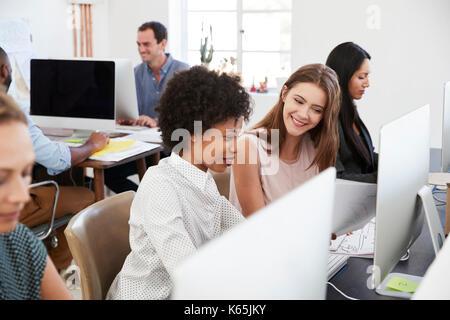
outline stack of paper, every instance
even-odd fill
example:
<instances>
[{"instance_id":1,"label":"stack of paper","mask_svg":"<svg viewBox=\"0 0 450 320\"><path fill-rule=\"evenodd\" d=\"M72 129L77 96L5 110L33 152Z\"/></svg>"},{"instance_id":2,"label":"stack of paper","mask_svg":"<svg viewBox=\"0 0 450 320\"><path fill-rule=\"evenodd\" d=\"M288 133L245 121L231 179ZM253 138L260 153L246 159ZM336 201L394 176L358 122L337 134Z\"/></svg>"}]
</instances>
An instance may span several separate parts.
<instances>
[{"instance_id":1,"label":"stack of paper","mask_svg":"<svg viewBox=\"0 0 450 320\"><path fill-rule=\"evenodd\" d=\"M162 143L161 132L159 128L146 128L138 127L138 128L131 126L117 126L115 132L125 133L129 134L126 138L128 139L154 143Z\"/></svg>"},{"instance_id":2,"label":"stack of paper","mask_svg":"<svg viewBox=\"0 0 450 320\"><path fill-rule=\"evenodd\" d=\"M330 252L336 254L341 254L360 257L369 258L373 258L374 253L375 231L375 217L370 222L365 225L362 229L357 230L341 236L336 239L331 241Z\"/></svg>"},{"instance_id":3,"label":"stack of paper","mask_svg":"<svg viewBox=\"0 0 450 320\"><path fill-rule=\"evenodd\" d=\"M107 145L106 146L106 147L99 151L91 155L95 157L100 157L109 154L121 152L126 150L130 148L136 141L137 140L113 140L111 139Z\"/></svg>"},{"instance_id":4,"label":"stack of paper","mask_svg":"<svg viewBox=\"0 0 450 320\"><path fill-rule=\"evenodd\" d=\"M105 148L94 154L88 158L94 160L107 161L112 161L116 162L127 158L159 147L160 145L135 140L131 140L127 138L120 138L110 139L109 144Z\"/></svg>"},{"instance_id":5,"label":"stack of paper","mask_svg":"<svg viewBox=\"0 0 450 320\"><path fill-rule=\"evenodd\" d=\"M162 143L161 131L159 131L159 128L147 128L149 129L132 132L128 137L127 135L127 139L134 139L140 141L156 143Z\"/></svg>"}]
</instances>

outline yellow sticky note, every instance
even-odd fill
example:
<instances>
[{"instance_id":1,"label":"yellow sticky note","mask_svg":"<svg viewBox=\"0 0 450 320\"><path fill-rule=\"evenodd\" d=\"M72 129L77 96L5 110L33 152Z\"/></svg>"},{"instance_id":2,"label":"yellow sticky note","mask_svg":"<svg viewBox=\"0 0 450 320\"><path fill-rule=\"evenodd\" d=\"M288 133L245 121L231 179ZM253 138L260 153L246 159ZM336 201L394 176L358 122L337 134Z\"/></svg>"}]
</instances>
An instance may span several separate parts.
<instances>
[{"instance_id":1,"label":"yellow sticky note","mask_svg":"<svg viewBox=\"0 0 450 320\"><path fill-rule=\"evenodd\" d=\"M106 147L103 149L93 154L93 156L97 156L99 157L108 154L125 150L131 147L136 141L137 140L132 140L120 141L110 140Z\"/></svg>"},{"instance_id":2,"label":"yellow sticky note","mask_svg":"<svg viewBox=\"0 0 450 320\"><path fill-rule=\"evenodd\" d=\"M83 142L83 139L79 138L81 139L70 139L65 142L72 143L79 143Z\"/></svg>"},{"instance_id":3,"label":"yellow sticky note","mask_svg":"<svg viewBox=\"0 0 450 320\"><path fill-rule=\"evenodd\" d=\"M392 290L410 293L414 293L416 290L419 284L410 280L399 277L392 277L388 283L387 282L386 287Z\"/></svg>"}]
</instances>

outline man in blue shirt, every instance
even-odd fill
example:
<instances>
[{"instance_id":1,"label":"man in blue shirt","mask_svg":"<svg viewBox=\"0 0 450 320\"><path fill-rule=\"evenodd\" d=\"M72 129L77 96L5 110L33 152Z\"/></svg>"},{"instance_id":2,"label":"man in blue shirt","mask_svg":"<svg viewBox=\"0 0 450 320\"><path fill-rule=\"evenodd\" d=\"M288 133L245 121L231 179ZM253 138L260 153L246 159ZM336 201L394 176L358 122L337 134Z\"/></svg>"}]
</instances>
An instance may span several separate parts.
<instances>
[{"instance_id":1,"label":"man in blue shirt","mask_svg":"<svg viewBox=\"0 0 450 320\"><path fill-rule=\"evenodd\" d=\"M46 168L49 175L56 175L87 159L91 154L104 148L108 142L109 138L106 134L97 132L93 133L85 144L79 147L69 147L63 144L50 140L32 120L25 110L29 106L19 105L27 118L29 131L32 141L36 162ZM44 187L38 187L30 190L31 200L22 211L19 221L31 228L50 221L52 210L54 192L52 188ZM55 219L70 213L74 214L93 203L95 198L93 192L86 188L82 187L60 187L60 191L55 215ZM57 235L59 242L59 246L55 248L48 247L49 254L58 269L66 268L70 263L72 258L63 233L65 226L57 228ZM0 46L0 85L5 86L7 92L12 79L12 68L8 57L5 51Z\"/></svg>"},{"instance_id":2,"label":"man in blue shirt","mask_svg":"<svg viewBox=\"0 0 450 320\"><path fill-rule=\"evenodd\" d=\"M138 28L137 41L138 50L141 57L142 62L134 68L138 106L140 115L138 121L118 121L122 124L136 125L152 127L158 127L158 115L155 108L168 82L175 72L181 71L189 68L189 65L174 59L170 54L165 52L167 41L167 29L159 22L151 21L143 24ZM115 194L129 190L137 191L137 185L126 177L137 173L136 164L133 162L105 170L105 183ZM152 165L149 157L146 160L148 166ZM164 157L169 155L163 151L160 156Z\"/></svg>"},{"instance_id":3,"label":"man in blue shirt","mask_svg":"<svg viewBox=\"0 0 450 320\"><path fill-rule=\"evenodd\" d=\"M60 143L52 141L42 133L41 129L36 125L25 111L29 106L19 105L27 117L29 129L33 144L33 147L37 163L45 167L50 175L56 175L85 160L92 154L104 148L108 142L109 138L105 133L96 132L92 133L90 137L85 144L79 147L69 147ZM0 84L5 85L7 92L10 85L12 77L12 70L9 59L5 51L0 46Z\"/></svg>"},{"instance_id":4,"label":"man in blue shirt","mask_svg":"<svg viewBox=\"0 0 450 320\"><path fill-rule=\"evenodd\" d=\"M167 41L167 30L163 24L154 21L144 23L138 28L137 41L138 50L143 62L134 68L138 104L140 117L134 124L152 127L156 127L158 115L154 110L169 80L175 72L184 70L189 68L189 65L174 59L170 54L165 52Z\"/></svg>"}]
</instances>

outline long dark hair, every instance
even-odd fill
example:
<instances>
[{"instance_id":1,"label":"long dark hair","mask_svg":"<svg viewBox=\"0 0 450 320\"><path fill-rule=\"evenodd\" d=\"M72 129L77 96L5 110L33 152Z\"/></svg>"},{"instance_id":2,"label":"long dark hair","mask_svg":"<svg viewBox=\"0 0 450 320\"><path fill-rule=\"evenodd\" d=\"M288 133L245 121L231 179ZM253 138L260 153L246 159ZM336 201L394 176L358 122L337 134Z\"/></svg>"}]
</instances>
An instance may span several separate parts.
<instances>
[{"instance_id":1,"label":"long dark hair","mask_svg":"<svg viewBox=\"0 0 450 320\"><path fill-rule=\"evenodd\" d=\"M362 139L358 136L353 128L353 122L361 129L362 121L360 118L355 104L349 90L349 82L353 75L361 66L365 59L371 59L369 53L353 42L346 42L340 44L333 49L327 58L326 65L333 69L337 73L341 91L341 106L339 115L339 119L346 139L355 152L366 165L368 168L371 164L371 159L370 154Z\"/></svg>"}]
</instances>

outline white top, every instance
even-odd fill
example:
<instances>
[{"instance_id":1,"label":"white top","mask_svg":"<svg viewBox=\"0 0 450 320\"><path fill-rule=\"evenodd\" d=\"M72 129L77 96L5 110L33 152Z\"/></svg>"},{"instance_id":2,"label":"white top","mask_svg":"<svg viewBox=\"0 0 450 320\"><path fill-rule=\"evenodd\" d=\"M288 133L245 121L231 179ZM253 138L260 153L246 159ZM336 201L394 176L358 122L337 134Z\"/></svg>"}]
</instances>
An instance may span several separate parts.
<instances>
[{"instance_id":1,"label":"white top","mask_svg":"<svg viewBox=\"0 0 450 320\"><path fill-rule=\"evenodd\" d=\"M259 175L265 203L266 205L281 197L301 184L313 177L319 173L319 169L317 165L310 166L316 156L317 151L308 132L304 134L300 143L300 151L296 160L288 162L279 158L278 152L273 152L269 154L267 151L269 145L264 139L258 138L254 133L246 133L238 139L248 139L257 152L257 161L259 168ZM238 198L234 182L233 169L230 179L230 191L229 200L235 207L242 211Z\"/></svg>"},{"instance_id":2,"label":"white top","mask_svg":"<svg viewBox=\"0 0 450 320\"><path fill-rule=\"evenodd\" d=\"M161 160L158 165L149 168L140 184L130 211L130 242L131 252L127 257L121 271L116 277L111 286L107 295L107 299L168 299L172 290L172 274L175 267L187 256L191 255L205 242L220 235L225 230L245 219L224 196L220 195L214 180L210 173L202 171L172 152L170 157Z\"/></svg>"}]
</instances>

